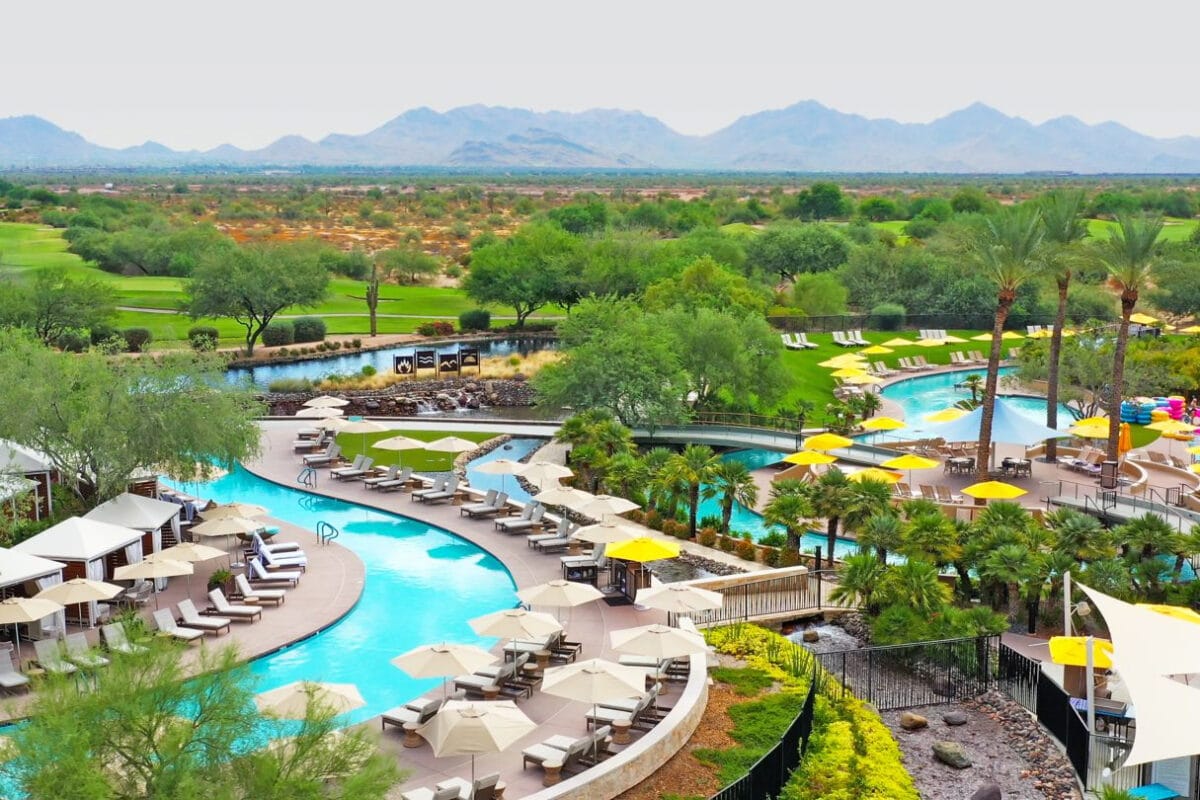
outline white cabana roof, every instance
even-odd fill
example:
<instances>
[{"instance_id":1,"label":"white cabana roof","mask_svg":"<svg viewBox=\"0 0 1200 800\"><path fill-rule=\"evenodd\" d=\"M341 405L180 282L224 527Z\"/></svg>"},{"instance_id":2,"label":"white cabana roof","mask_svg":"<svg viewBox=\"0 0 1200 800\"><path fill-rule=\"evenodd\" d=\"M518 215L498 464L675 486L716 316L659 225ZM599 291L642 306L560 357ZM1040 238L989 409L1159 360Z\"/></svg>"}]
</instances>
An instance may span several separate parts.
<instances>
[{"instance_id":1,"label":"white cabana roof","mask_svg":"<svg viewBox=\"0 0 1200 800\"><path fill-rule=\"evenodd\" d=\"M5 548L0 548L0 588L19 584L45 576L60 573L65 565L61 563L37 556Z\"/></svg>"},{"instance_id":2,"label":"white cabana roof","mask_svg":"<svg viewBox=\"0 0 1200 800\"><path fill-rule=\"evenodd\" d=\"M0 439L0 472L16 473L43 472L53 471L54 467L50 458L43 453L8 440Z\"/></svg>"},{"instance_id":3,"label":"white cabana roof","mask_svg":"<svg viewBox=\"0 0 1200 800\"><path fill-rule=\"evenodd\" d=\"M1111 635L1113 646L1112 662L1126 686L1136 712L1137 726L1131 749L1123 765L1130 766L1179 757L1200 754L1200 726L1192 723L1200 717L1200 689L1170 677L1200 672L1200 625L1129 604L1076 583L1084 591L1103 617Z\"/></svg>"},{"instance_id":4,"label":"white cabana roof","mask_svg":"<svg viewBox=\"0 0 1200 800\"><path fill-rule=\"evenodd\" d=\"M24 477L20 475L6 474L0 474L0 501L6 501L32 490L39 486L36 482Z\"/></svg>"},{"instance_id":5,"label":"white cabana roof","mask_svg":"<svg viewBox=\"0 0 1200 800\"><path fill-rule=\"evenodd\" d=\"M156 530L181 512L181 505L130 493L123 493L96 507L84 515L84 519L103 522L143 531Z\"/></svg>"},{"instance_id":6,"label":"white cabana roof","mask_svg":"<svg viewBox=\"0 0 1200 800\"><path fill-rule=\"evenodd\" d=\"M76 517L71 517L17 545L13 548L22 552L50 558L74 561L91 561L142 539L141 531L104 522Z\"/></svg>"}]
</instances>

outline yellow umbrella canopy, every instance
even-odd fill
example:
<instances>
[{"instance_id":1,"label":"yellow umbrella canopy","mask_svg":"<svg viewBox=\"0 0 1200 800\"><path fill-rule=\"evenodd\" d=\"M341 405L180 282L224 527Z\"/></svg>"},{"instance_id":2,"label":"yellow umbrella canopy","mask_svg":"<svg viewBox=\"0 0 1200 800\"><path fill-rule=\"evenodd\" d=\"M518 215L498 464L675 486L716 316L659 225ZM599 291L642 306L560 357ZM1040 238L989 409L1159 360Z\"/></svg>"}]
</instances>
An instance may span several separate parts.
<instances>
[{"instance_id":1,"label":"yellow umbrella canopy","mask_svg":"<svg viewBox=\"0 0 1200 800\"><path fill-rule=\"evenodd\" d=\"M971 413L963 409L955 407L951 407L923 416L926 421L939 423L953 421Z\"/></svg>"},{"instance_id":2,"label":"yellow umbrella canopy","mask_svg":"<svg viewBox=\"0 0 1200 800\"><path fill-rule=\"evenodd\" d=\"M914 344L921 347L938 347L946 344L946 341L941 339L934 339L927 338L916 341Z\"/></svg>"},{"instance_id":3,"label":"yellow umbrella canopy","mask_svg":"<svg viewBox=\"0 0 1200 800\"><path fill-rule=\"evenodd\" d=\"M1088 637L1078 636L1054 636L1049 641L1049 652L1053 663L1068 666L1087 666L1086 644ZM1093 639L1093 667L1099 669L1108 669L1112 667L1112 642L1104 639Z\"/></svg>"},{"instance_id":4,"label":"yellow umbrella canopy","mask_svg":"<svg viewBox=\"0 0 1200 800\"><path fill-rule=\"evenodd\" d=\"M1142 608L1189 622L1200 624L1200 614L1190 608L1179 606L1156 604L1137 604L1137 607Z\"/></svg>"},{"instance_id":5,"label":"yellow umbrella canopy","mask_svg":"<svg viewBox=\"0 0 1200 800\"><path fill-rule=\"evenodd\" d=\"M1053 337L1053 332L1045 329L1042 329L1029 334L1029 338L1034 339L1045 339Z\"/></svg>"},{"instance_id":6,"label":"yellow umbrella canopy","mask_svg":"<svg viewBox=\"0 0 1200 800\"><path fill-rule=\"evenodd\" d=\"M1195 445L1187 448L1187 451L1192 454L1200 454L1200 445Z\"/></svg>"},{"instance_id":7,"label":"yellow umbrella canopy","mask_svg":"<svg viewBox=\"0 0 1200 800\"><path fill-rule=\"evenodd\" d=\"M1191 326L1180 328L1177 332L1181 333L1192 334L1200 334L1200 325L1191 325Z\"/></svg>"},{"instance_id":8,"label":"yellow umbrella canopy","mask_svg":"<svg viewBox=\"0 0 1200 800\"><path fill-rule=\"evenodd\" d=\"M991 333L984 333L974 336L970 337L971 340L976 341L986 342L991 341L992 336Z\"/></svg>"},{"instance_id":9,"label":"yellow umbrella canopy","mask_svg":"<svg viewBox=\"0 0 1200 800\"><path fill-rule=\"evenodd\" d=\"M1195 425L1178 420L1167 419L1162 421L1153 423L1146 425L1146 429L1153 430L1169 434L1190 433L1197 429Z\"/></svg>"},{"instance_id":10,"label":"yellow umbrella canopy","mask_svg":"<svg viewBox=\"0 0 1200 800\"><path fill-rule=\"evenodd\" d=\"M782 460L788 463L808 466L817 465L822 465L834 463L838 460L836 457L815 451L810 451L806 450L791 454Z\"/></svg>"},{"instance_id":11,"label":"yellow umbrella canopy","mask_svg":"<svg viewBox=\"0 0 1200 800\"><path fill-rule=\"evenodd\" d=\"M1130 318L1130 322L1142 325L1153 325L1157 324L1161 321L1144 313L1137 312L1131 315Z\"/></svg>"},{"instance_id":12,"label":"yellow umbrella canopy","mask_svg":"<svg viewBox=\"0 0 1200 800\"><path fill-rule=\"evenodd\" d=\"M893 349L887 346L879 345L873 345L858 351L858 355L882 355L894 352Z\"/></svg>"},{"instance_id":13,"label":"yellow umbrella canopy","mask_svg":"<svg viewBox=\"0 0 1200 800\"><path fill-rule=\"evenodd\" d=\"M1106 420L1104 424L1076 425L1069 429L1069 433L1079 438L1102 439L1107 439L1109 435L1109 426Z\"/></svg>"},{"instance_id":14,"label":"yellow umbrella canopy","mask_svg":"<svg viewBox=\"0 0 1200 800\"><path fill-rule=\"evenodd\" d=\"M1194 463L1189 466L1190 471L1196 474L1200 474L1200 463Z\"/></svg>"},{"instance_id":15,"label":"yellow umbrella canopy","mask_svg":"<svg viewBox=\"0 0 1200 800\"><path fill-rule=\"evenodd\" d=\"M939 466L940 462L936 460L912 454L907 454L882 462L880 466L891 469L910 470L927 469Z\"/></svg>"},{"instance_id":16,"label":"yellow umbrella canopy","mask_svg":"<svg viewBox=\"0 0 1200 800\"><path fill-rule=\"evenodd\" d=\"M896 347L904 347L913 345L914 341L896 337L883 343L883 346L895 348Z\"/></svg>"},{"instance_id":17,"label":"yellow umbrella canopy","mask_svg":"<svg viewBox=\"0 0 1200 800\"><path fill-rule=\"evenodd\" d=\"M817 365L826 368L836 369L844 367L861 367L866 360L865 358L857 354L844 354L825 360Z\"/></svg>"},{"instance_id":18,"label":"yellow umbrella canopy","mask_svg":"<svg viewBox=\"0 0 1200 800\"><path fill-rule=\"evenodd\" d=\"M1074 423L1075 426L1102 425L1107 425L1109 421L1109 418L1105 416L1093 416L1076 420Z\"/></svg>"},{"instance_id":19,"label":"yellow umbrella canopy","mask_svg":"<svg viewBox=\"0 0 1200 800\"><path fill-rule=\"evenodd\" d=\"M943 342L950 343L965 343L969 340L956 336L952 335L946 335L942 340Z\"/></svg>"},{"instance_id":20,"label":"yellow umbrella canopy","mask_svg":"<svg viewBox=\"0 0 1200 800\"><path fill-rule=\"evenodd\" d=\"M849 480L857 482L871 480L891 484L898 482L903 476L899 473L892 472L874 467L870 467L851 473L848 477Z\"/></svg>"},{"instance_id":21,"label":"yellow umbrella canopy","mask_svg":"<svg viewBox=\"0 0 1200 800\"><path fill-rule=\"evenodd\" d=\"M641 537L609 545L606 550L606 555L611 558L639 562L645 562L678 557L681 549L679 544L672 542L666 542L646 537Z\"/></svg>"},{"instance_id":22,"label":"yellow umbrella canopy","mask_svg":"<svg viewBox=\"0 0 1200 800\"><path fill-rule=\"evenodd\" d=\"M852 385L870 385L879 384L883 382L881 378L868 374L849 376L843 379L844 383Z\"/></svg>"},{"instance_id":23,"label":"yellow umbrella canopy","mask_svg":"<svg viewBox=\"0 0 1200 800\"><path fill-rule=\"evenodd\" d=\"M866 431L879 431L896 430L906 427L906 423L900 420L894 418L883 416L870 418L862 423L861 428Z\"/></svg>"},{"instance_id":24,"label":"yellow umbrella canopy","mask_svg":"<svg viewBox=\"0 0 1200 800\"><path fill-rule=\"evenodd\" d=\"M1014 331L1004 331L1001 336L1002 340L1020 340L1025 338L1025 336Z\"/></svg>"},{"instance_id":25,"label":"yellow umbrella canopy","mask_svg":"<svg viewBox=\"0 0 1200 800\"><path fill-rule=\"evenodd\" d=\"M1026 490L1009 484L997 481L988 481L977 483L962 489L962 493L978 499L991 499L1004 500L1017 498L1027 494Z\"/></svg>"},{"instance_id":26,"label":"yellow umbrella canopy","mask_svg":"<svg viewBox=\"0 0 1200 800\"><path fill-rule=\"evenodd\" d=\"M868 375L867 371L856 367L842 367L832 372L830 376L837 378L850 378Z\"/></svg>"},{"instance_id":27,"label":"yellow umbrella canopy","mask_svg":"<svg viewBox=\"0 0 1200 800\"><path fill-rule=\"evenodd\" d=\"M809 450L824 451L847 448L853 445L853 441L851 439L831 433L823 433L811 437L805 440L803 444L804 449Z\"/></svg>"}]
</instances>

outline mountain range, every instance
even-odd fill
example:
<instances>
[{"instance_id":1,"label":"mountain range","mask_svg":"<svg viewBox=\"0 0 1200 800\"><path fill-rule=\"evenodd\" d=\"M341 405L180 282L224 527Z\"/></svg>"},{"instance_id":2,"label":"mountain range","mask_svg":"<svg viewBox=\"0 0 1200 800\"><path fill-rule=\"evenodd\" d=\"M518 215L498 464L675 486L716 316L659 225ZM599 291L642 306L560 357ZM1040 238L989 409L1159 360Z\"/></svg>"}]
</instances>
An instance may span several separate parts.
<instances>
[{"instance_id":1,"label":"mountain range","mask_svg":"<svg viewBox=\"0 0 1200 800\"><path fill-rule=\"evenodd\" d=\"M0 168L145 167L448 167L486 169L555 169L844 172L994 173L1055 172L1098 173L1200 173L1200 137L1152 138L1113 122L1090 125L1067 115L1037 125L978 103L927 123L906 123L839 112L814 101L803 101L789 107L745 115L723 129L705 136L682 135L653 117L634 111L595 109L577 113L472 105L441 113L424 107L411 110L362 135L332 134L315 142L292 134L254 151L226 144L207 151L176 151L154 142L123 149L101 147L38 116L0 118Z\"/></svg>"}]
</instances>

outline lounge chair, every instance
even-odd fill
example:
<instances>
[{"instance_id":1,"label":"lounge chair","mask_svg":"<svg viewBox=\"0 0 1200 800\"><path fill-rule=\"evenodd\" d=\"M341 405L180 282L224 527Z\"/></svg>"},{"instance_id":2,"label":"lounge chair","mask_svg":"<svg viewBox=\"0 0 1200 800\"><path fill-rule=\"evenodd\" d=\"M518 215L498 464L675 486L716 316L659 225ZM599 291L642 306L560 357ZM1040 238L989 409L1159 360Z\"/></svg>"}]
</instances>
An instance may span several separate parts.
<instances>
[{"instance_id":1,"label":"lounge chair","mask_svg":"<svg viewBox=\"0 0 1200 800\"><path fill-rule=\"evenodd\" d=\"M252 586L257 583L271 584L276 585L285 583L296 587L303 573L299 570L280 570L271 572L266 569L258 557L251 557L247 563L248 573L247 577Z\"/></svg>"},{"instance_id":2,"label":"lounge chair","mask_svg":"<svg viewBox=\"0 0 1200 800\"><path fill-rule=\"evenodd\" d=\"M6 690L10 690L24 686L28 687L29 682L29 678L17 670L13 660L13 655L11 651L0 652L0 687Z\"/></svg>"},{"instance_id":3,"label":"lounge chair","mask_svg":"<svg viewBox=\"0 0 1200 800\"><path fill-rule=\"evenodd\" d=\"M363 477L362 482L366 488L374 488L383 482L394 480L399 476L401 468L397 465L391 465L383 475L371 477Z\"/></svg>"},{"instance_id":4,"label":"lounge chair","mask_svg":"<svg viewBox=\"0 0 1200 800\"><path fill-rule=\"evenodd\" d=\"M402 727L406 724L423 724L431 719L440 709L444 702L441 698L427 698L422 697L381 713L381 730L386 730L387 726ZM458 691L450 695L447 700L460 700L465 698L465 692Z\"/></svg>"},{"instance_id":5,"label":"lounge chair","mask_svg":"<svg viewBox=\"0 0 1200 800\"><path fill-rule=\"evenodd\" d=\"M545 761L562 760L564 772L568 764L566 757L572 753L577 754L573 761L578 761L581 757L596 756L607 751L607 741L611 733L611 726L602 726L592 733L578 738L561 735L556 735L528 748L523 751L523 771L531 764L539 766Z\"/></svg>"},{"instance_id":6,"label":"lounge chair","mask_svg":"<svg viewBox=\"0 0 1200 800\"><path fill-rule=\"evenodd\" d=\"M808 340L805 332L801 332L794 334L794 340L803 347L809 349L816 349L819 345L812 343Z\"/></svg>"},{"instance_id":7,"label":"lounge chair","mask_svg":"<svg viewBox=\"0 0 1200 800\"><path fill-rule=\"evenodd\" d=\"M495 773L476 778L473 783L462 778L454 777L436 784L438 791L453 790L457 793L449 797L461 800L494 800L496 787L500 779L499 773Z\"/></svg>"},{"instance_id":8,"label":"lounge chair","mask_svg":"<svg viewBox=\"0 0 1200 800\"><path fill-rule=\"evenodd\" d=\"M464 505L460 507L460 516L464 515L474 518L490 516L499 513L507 505L508 497L507 493L490 490L481 502Z\"/></svg>"},{"instance_id":9,"label":"lounge chair","mask_svg":"<svg viewBox=\"0 0 1200 800\"><path fill-rule=\"evenodd\" d=\"M177 604L181 618L185 626L211 633L215 636L220 634L223 630L230 630L232 621L228 618L212 615L207 616L201 615L190 599L182 599Z\"/></svg>"},{"instance_id":10,"label":"lounge chair","mask_svg":"<svg viewBox=\"0 0 1200 800\"><path fill-rule=\"evenodd\" d=\"M46 639L34 641L34 645L38 664L46 672L54 674L74 674L77 670L76 666L64 659L62 650L57 640Z\"/></svg>"},{"instance_id":11,"label":"lounge chair","mask_svg":"<svg viewBox=\"0 0 1200 800\"><path fill-rule=\"evenodd\" d=\"M507 534L527 532L533 528L540 526L545 512L545 507L538 503L530 513L528 517L510 519L504 518L496 520L495 525L496 529Z\"/></svg>"},{"instance_id":12,"label":"lounge chair","mask_svg":"<svg viewBox=\"0 0 1200 800\"><path fill-rule=\"evenodd\" d=\"M853 347L857 346L856 343L849 339L847 333L842 331L834 331L832 335L834 343L843 347Z\"/></svg>"},{"instance_id":13,"label":"lounge chair","mask_svg":"<svg viewBox=\"0 0 1200 800\"><path fill-rule=\"evenodd\" d=\"M459 796L459 788L455 785L444 788L430 789L425 787L421 787L401 793L401 800L456 800Z\"/></svg>"},{"instance_id":14,"label":"lounge chair","mask_svg":"<svg viewBox=\"0 0 1200 800\"><path fill-rule=\"evenodd\" d=\"M496 529L500 529L502 521L509 521L528 520L536 508L540 506L540 504L536 502L527 503L527 504L521 509L521 513L517 517L509 518L505 520L496 520L495 525Z\"/></svg>"},{"instance_id":15,"label":"lounge chair","mask_svg":"<svg viewBox=\"0 0 1200 800\"><path fill-rule=\"evenodd\" d=\"M645 694L639 697L619 698L611 698L597 703L600 709L610 709L627 713L633 713L640 704L644 702ZM648 666L642 667L648 670L650 674L656 676L660 674L665 674L673 659L663 659L655 662L651 658L652 663ZM660 685L656 684L646 692L651 696L651 704L655 701L661 690Z\"/></svg>"},{"instance_id":16,"label":"lounge chair","mask_svg":"<svg viewBox=\"0 0 1200 800\"><path fill-rule=\"evenodd\" d=\"M84 669L91 669L108 666L111 662L106 658L93 651L83 631L66 635L65 641L66 659Z\"/></svg>"},{"instance_id":17,"label":"lounge chair","mask_svg":"<svg viewBox=\"0 0 1200 800\"><path fill-rule=\"evenodd\" d=\"M922 498L936 502L937 500L937 496L933 486L923 484L918 486L922 497Z\"/></svg>"},{"instance_id":18,"label":"lounge chair","mask_svg":"<svg viewBox=\"0 0 1200 800\"><path fill-rule=\"evenodd\" d=\"M963 502L963 496L952 494L949 488L938 484L935 488L936 499L940 503L948 503L957 504Z\"/></svg>"},{"instance_id":19,"label":"lounge chair","mask_svg":"<svg viewBox=\"0 0 1200 800\"><path fill-rule=\"evenodd\" d=\"M632 710L616 709L598 707L585 715L585 721L589 729L603 725L610 725L617 720L628 717L636 728L642 723L641 727L646 727L648 722L647 713L657 696L657 692L650 691L643 695L637 702Z\"/></svg>"},{"instance_id":20,"label":"lounge chair","mask_svg":"<svg viewBox=\"0 0 1200 800\"><path fill-rule=\"evenodd\" d=\"M154 590L154 586L150 581L144 580L137 580L130 588L126 589L123 595L124 601L136 607L141 607L147 605L153 596Z\"/></svg>"},{"instance_id":21,"label":"lounge chair","mask_svg":"<svg viewBox=\"0 0 1200 800\"><path fill-rule=\"evenodd\" d=\"M307 466L314 467L331 465L341 459L341 451L340 446L336 442L330 444L324 452L303 456L303 463Z\"/></svg>"},{"instance_id":22,"label":"lounge chair","mask_svg":"<svg viewBox=\"0 0 1200 800\"><path fill-rule=\"evenodd\" d=\"M793 334L785 333L781 335L781 340L786 349L793 350L800 350L805 349L804 345L795 339Z\"/></svg>"},{"instance_id":23,"label":"lounge chair","mask_svg":"<svg viewBox=\"0 0 1200 800\"><path fill-rule=\"evenodd\" d=\"M147 647L129 642L123 623L114 623L101 626L101 634L107 648L110 652L131 655L147 652Z\"/></svg>"},{"instance_id":24,"label":"lounge chair","mask_svg":"<svg viewBox=\"0 0 1200 800\"><path fill-rule=\"evenodd\" d=\"M542 552L552 552L567 548L570 542L570 534L574 526L565 515L560 519L555 532L551 534L541 534L527 536L527 546L532 547Z\"/></svg>"},{"instance_id":25,"label":"lounge chair","mask_svg":"<svg viewBox=\"0 0 1200 800\"><path fill-rule=\"evenodd\" d=\"M449 478L438 478L432 481L431 487L420 489L416 489L411 493L410 500L414 501L428 494L444 491L449 482Z\"/></svg>"},{"instance_id":26,"label":"lounge chair","mask_svg":"<svg viewBox=\"0 0 1200 800\"><path fill-rule=\"evenodd\" d=\"M489 674L482 674L478 672L473 674L457 676L454 680L454 686L456 690L461 690L469 694L482 694L484 686L494 685L502 689L507 681L515 679L516 667L516 661L506 661L493 670L488 670Z\"/></svg>"},{"instance_id":27,"label":"lounge chair","mask_svg":"<svg viewBox=\"0 0 1200 800\"><path fill-rule=\"evenodd\" d=\"M388 492L401 490L418 484L419 480L413 477L413 467L406 467L399 472L395 478L375 484L375 488L382 492Z\"/></svg>"},{"instance_id":28,"label":"lounge chair","mask_svg":"<svg viewBox=\"0 0 1200 800\"><path fill-rule=\"evenodd\" d=\"M355 464L350 467L334 469L330 470L330 476L336 480L341 481L358 478L366 475L371 472L374 459L369 457L361 457L356 457Z\"/></svg>"},{"instance_id":29,"label":"lounge chair","mask_svg":"<svg viewBox=\"0 0 1200 800\"><path fill-rule=\"evenodd\" d=\"M413 493L412 499L417 500L423 503L431 504L453 499L458 491L459 477L455 476L446 482L444 488L440 491L434 491L417 493Z\"/></svg>"},{"instance_id":30,"label":"lounge chair","mask_svg":"<svg viewBox=\"0 0 1200 800\"><path fill-rule=\"evenodd\" d=\"M261 550L256 553L263 566L269 570L292 569L306 570L308 560L306 555L302 552L294 552L277 553L266 550Z\"/></svg>"},{"instance_id":31,"label":"lounge chair","mask_svg":"<svg viewBox=\"0 0 1200 800\"><path fill-rule=\"evenodd\" d=\"M856 345L865 346L872 344L862 336L862 330L855 330L849 332L848 340Z\"/></svg>"},{"instance_id":32,"label":"lounge chair","mask_svg":"<svg viewBox=\"0 0 1200 800\"><path fill-rule=\"evenodd\" d=\"M277 606L286 601L286 589L255 588L251 586L245 575L239 574L234 576L235 586L243 601L247 603L255 603L259 604L270 602Z\"/></svg>"},{"instance_id":33,"label":"lounge chair","mask_svg":"<svg viewBox=\"0 0 1200 800\"><path fill-rule=\"evenodd\" d=\"M303 554L303 550L300 544L295 542L266 542L260 533L256 531L252 535L252 543L255 552L267 551L277 555L298 554Z\"/></svg>"},{"instance_id":34,"label":"lounge chair","mask_svg":"<svg viewBox=\"0 0 1200 800\"><path fill-rule=\"evenodd\" d=\"M211 590L208 594L212 607L212 612L231 619L251 622L262 617L262 609L258 607L239 604L232 604L227 600L221 588Z\"/></svg>"}]
</instances>

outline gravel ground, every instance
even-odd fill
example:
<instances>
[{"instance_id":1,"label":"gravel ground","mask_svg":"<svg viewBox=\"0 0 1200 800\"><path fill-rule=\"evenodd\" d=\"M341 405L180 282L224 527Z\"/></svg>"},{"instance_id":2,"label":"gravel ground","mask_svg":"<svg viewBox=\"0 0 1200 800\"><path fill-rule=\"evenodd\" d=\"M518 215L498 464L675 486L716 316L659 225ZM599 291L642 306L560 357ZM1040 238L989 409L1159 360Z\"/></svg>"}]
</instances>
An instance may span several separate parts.
<instances>
[{"instance_id":1,"label":"gravel ground","mask_svg":"<svg viewBox=\"0 0 1200 800\"><path fill-rule=\"evenodd\" d=\"M1000 786L1004 800L1075 800L1081 797L1069 763L1032 717L1016 704L1004 697L994 693L967 703L911 709L929 720L929 727L914 731L902 730L899 725L900 712L884 712L881 717L894 734L904 755L904 762L923 800L966 800L981 786L992 781ZM962 771L936 761L932 753L932 743L939 740L952 741L962 745L974 765ZM963 711L969 720L965 725L953 727L942 722L942 715L950 711Z\"/></svg>"}]
</instances>

